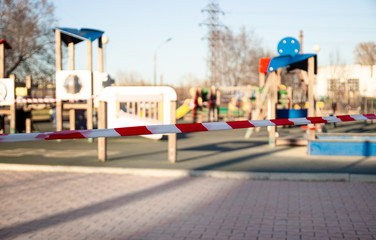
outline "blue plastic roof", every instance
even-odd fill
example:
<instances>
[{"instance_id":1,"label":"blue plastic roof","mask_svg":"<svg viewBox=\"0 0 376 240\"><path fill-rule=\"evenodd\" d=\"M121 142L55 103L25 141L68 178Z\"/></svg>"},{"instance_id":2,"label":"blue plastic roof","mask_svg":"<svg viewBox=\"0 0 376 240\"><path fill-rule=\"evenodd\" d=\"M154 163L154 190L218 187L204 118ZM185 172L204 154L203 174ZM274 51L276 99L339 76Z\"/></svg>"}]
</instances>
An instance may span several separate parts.
<instances>
[{"instance_id":1,"label":"blue plastic roof","mask_svg":"<svg viewBox=\"0 0 376 240\"><path fill-rule=\"evenodd\" d=\"M294 56L288 55L275 57L270 60L267 72L271 72L277 70L278 68L287 67L289 66L303 61L306 60L311 57L316 57L316 54L299 54Z\"/></svg>"},{"instance_id":2,"label":"blue plastic roof","mask_svg":"<svg viewBox=\"0 0 376 240\"><path fill-rule=\"evenodd\" d=\"M72 42L75 44L85 40L93 41L97 39L103 35L104 31L99 30L95 29L85 28L78 29L72 28L63 28L57 27L54 29L57 29L61 31L61 37L63 42L67 45L68 45L68 43Z\"/></svg>"},{"instance_id":3,"label":"blue plastic roof","mask_svg":"<svg viewBox=\"0 0 376 240\"><path fill-rule=\"evenodd\" d=\"M277 49L280 56L272 58L264 58L260 59L260 65L259 69L260 73L265 73L272 72L280 68L287 67L288 71L295 69L301 69L307 71L308 69L308 59L314 56L314 69L315 75L317 72L317 54L299 54L300 50L300 44L298 40L294 38L290 37L286 37L281 40L278 45Z\"/></svg>"}]
</instances>

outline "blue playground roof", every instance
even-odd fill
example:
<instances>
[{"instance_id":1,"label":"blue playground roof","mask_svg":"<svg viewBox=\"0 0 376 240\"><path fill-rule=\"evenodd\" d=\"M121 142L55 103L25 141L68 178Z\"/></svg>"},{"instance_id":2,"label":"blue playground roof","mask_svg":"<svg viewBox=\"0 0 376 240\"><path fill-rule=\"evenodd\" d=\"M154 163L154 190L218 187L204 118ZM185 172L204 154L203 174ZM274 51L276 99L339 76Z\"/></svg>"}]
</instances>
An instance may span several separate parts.
<instances>
[{"instance_id":1,"label":"blue playground roof","mask_svg":"<svg viewBox=\"0 0 376 240\"><path fill-rule=\"evenodd\" d=\"M61 37L63 42L67 45L68 45L68 43L72 42L75 44L85 40L93 41L97 39L103 35L104 31L99 30L95 29L85 28L78 29L72 28L63 28L57 27L56 26L55 31L56 29L61 31Z\"/></svg>"},{"instance_id":2,"label":"blue playground roof","mask_svg":"<svg viewBox=\"0 0 376 240\"><path fill-rule=\"evenodd\" d=\"M275 57L270 60L269 66L267 70L267 72L271 72L279 68L286 67L290 70L298 68L300 69L307 70L308 63L307 62L308 58L313 57L315 57L315 74L316 72L316 64L317 66L316 59L316 54L296 54L298 55L290 56L292 55L279 56Z\"/></svg>"},{"instance_id":3,"label":"blue playground roof","mask_svg":"<svg viewBox=\"0 0 376 240\"><path fill-rule=\"evenodd\" d=\"M300 44L298 40L294 38L290 37L284 37L279 43L277 47L278 53L281 55L273 58L264 58L260 59L260 64L259 69L260 73L265 73L272 72L278 69L283 67L287 67L287 70L300 69L307 71L308 67L308 59L314 56L314 69L315 75L317 72L317 54L300 54Z\"/></svg>"}]
</instances>

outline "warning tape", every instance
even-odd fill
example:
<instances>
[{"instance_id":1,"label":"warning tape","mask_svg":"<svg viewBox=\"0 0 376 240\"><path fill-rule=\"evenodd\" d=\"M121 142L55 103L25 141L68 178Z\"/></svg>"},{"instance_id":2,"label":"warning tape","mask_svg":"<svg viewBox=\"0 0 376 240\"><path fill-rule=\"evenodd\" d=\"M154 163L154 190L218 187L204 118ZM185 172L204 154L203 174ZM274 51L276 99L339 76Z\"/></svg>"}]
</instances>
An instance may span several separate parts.
<instances>
[{"instance_id":1,"label":"warning tape","mask_svg":"<svg viewBox=\"0 0 376 240\"><path fill-rule=\"evenodd\" d=\"M56 98L24 98L20 99L15 99L15 102L18 103L53 103L57 101Z\"/></svg>"},{"instance_id":2,"label":"warning tape","mask_svg":"<svg viewBox=\"0 0 376 240\"><path fill-rule=\"evenodd\" d=\"M31 141L46 140L69 139L95 138L104 137L115 137L126 136L143 135L158 134L181 133L224 130L271 126L294 125L301 125L325 123L331 123L368 120L376 119L376 114L361 114L357 115L345 115L321 117L291 118L287 119L257 120L230 121L224 122L191 123L187 124L152 125L144 126L138 126L107 129L79 130L39 133L31 133L9 134L0 135L0 142L12 142Z\"/></svg>"},{"instance_id":3,"label":"warning tape","mask_svg":"<svg viewBox=\"0 0 376 240\"><path fill-rule=\"evenodd\" d=\"M59 99L61 100L54 98L17 98L14 100L14 103L54 103L58 101L71 101L75 102L86 101L89 99ZM0 98L0 103L6 102L7 104L13 103L13 101L9 101L1 100ZM92 96L92 98L96 98L98 96Z\"/></svg>"}]
</instances>

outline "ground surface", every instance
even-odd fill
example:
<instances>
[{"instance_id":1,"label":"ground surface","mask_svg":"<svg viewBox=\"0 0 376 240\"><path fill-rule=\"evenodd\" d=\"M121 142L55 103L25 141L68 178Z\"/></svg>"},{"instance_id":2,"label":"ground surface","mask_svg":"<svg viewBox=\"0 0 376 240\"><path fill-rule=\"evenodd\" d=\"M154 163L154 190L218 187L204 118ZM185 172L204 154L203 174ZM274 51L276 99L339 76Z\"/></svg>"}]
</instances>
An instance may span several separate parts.
<instances>
[{"instance_id":1,"label":"ground surface","mask_svg":"<svg viewBox=\"0 0 376 240\"><path fill-rule=\"evenodd\" d=\"M290 239L376 239L376 183L265 181L183 177L185 178L152 177L106 174L16 172L5 172L0 175L1 200L0 215L0 239L7 239L162 239Z\"/></svg>"},{"instance_id":2,"label":"ground surface","mask_svg":"<svg viewBox=\"0 0 376 240\"><path fill-rule=\"evenodd\" d=\"M90 143L86 140L42 141L33 142L5 143L0 143L0 163L4 163L48 165L85 166L135 168L173 169L233 171L254 172L281 172L312 173L343 173L376 174L376 157L349 157L327 156L307 156L305 146L299 147L280 146L273 148L268 145L266 128L261 128L260 132L254 133L250 139L244 139L246 129L178 134L177 151L177 157L178 163L172 165L167 159L167 140L157 141L135 136L136 137L108 138L108 161L104 163L97 162L97 142ZM376 124L360 123L344 123L335 128L327 126L330 132L361 132L376 133ZM279 128L280 136L285 137L303 137L304 131L299 127L292 128ZM48 123L37 126L43 131L47 131Z\"/></svg>"},{"instance_id":3,"label":"ground surface","mask_svg":"<svg viewBox=\"0 0 376 240\"><path fill-rule=\"evenodd\" d=\"M248 139L244 138L245 130L238 130L183 134L178 135L178 163L172 164L167 161L167 140L155 141L137 137L109 139L108 162L98 163L96 142L91 143L86 140L48 141L0 144L0 239L173 239L376 239L376 183L366 182L376 176L376 157L350 157L306 156L306 147L293 147L281 146L274 148L268 146L267 132L263 129ZM294 180L305 174L315 174L337 181L269 181L229 178L195 177L175 177L161 174L157 177L142 175L100 173L101 169L125 169L132 171L147 169L175 171L222 172L242 174L251 173L268 173L276 179L284 178ZM360 123L339 124L336 128L327 125L330 132L364 132L375 133L376 124ZM59 167L77 166L98 169L97 173L71 172L48 172L38 171L42 166ZM300 137L305 133L299 128L279 128L281 136ZM342 174L363 177L363 182L337 182L345 180L333 177ZM42 123L37 126L42 131L50 131L48 123ZM5 165L26 167L11 171L5 170ZM36 167L29 172L27 166Z\"/></svg>"}]
</instances>

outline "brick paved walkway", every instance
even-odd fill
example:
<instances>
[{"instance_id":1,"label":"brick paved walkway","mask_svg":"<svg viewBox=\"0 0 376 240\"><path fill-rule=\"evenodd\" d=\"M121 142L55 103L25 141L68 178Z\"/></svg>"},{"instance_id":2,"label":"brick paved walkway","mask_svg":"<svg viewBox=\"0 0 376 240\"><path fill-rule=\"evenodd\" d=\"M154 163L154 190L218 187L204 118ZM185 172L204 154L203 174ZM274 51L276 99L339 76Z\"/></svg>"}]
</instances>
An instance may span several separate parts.
<instances>
[{"instance_id":1,"label":"brick paved walkway","mask_svg":"<svg viewBox=\"0 0 376 240\"><path fill-rule=\"evenodd\" d=\"M173 178L161 177L157 178L123 175L99 174L64 173L20 172L2 171L0 175L0 239L164 239L319 239L376 239L376 183L265 181L205 178Z\"/></svg>"}]
</instances>

